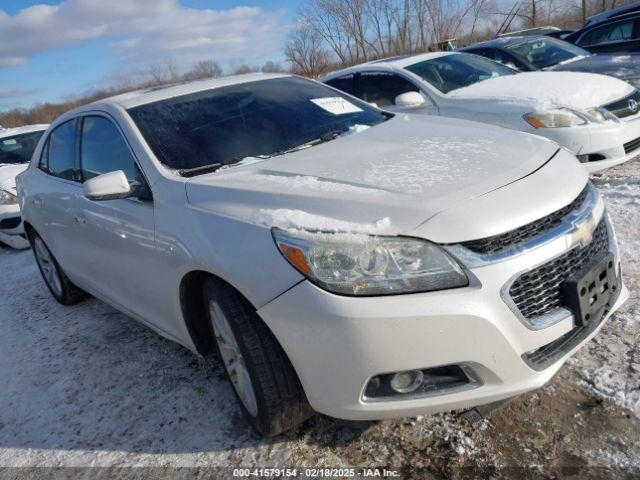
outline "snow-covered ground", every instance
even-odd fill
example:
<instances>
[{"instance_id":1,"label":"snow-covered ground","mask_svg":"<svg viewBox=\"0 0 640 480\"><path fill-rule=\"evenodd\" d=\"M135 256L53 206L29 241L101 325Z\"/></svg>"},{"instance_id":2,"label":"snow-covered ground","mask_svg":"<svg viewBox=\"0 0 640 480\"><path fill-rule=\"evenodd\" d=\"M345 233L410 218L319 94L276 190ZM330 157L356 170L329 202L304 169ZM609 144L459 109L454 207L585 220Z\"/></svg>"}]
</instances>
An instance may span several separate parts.
<instances>
[{"instance_id":1,"label":"snow-covered ground","mask_svg":"<svg viewBox=\"0 0 640 480\"><path fill-rule=\"evenodd\" d=\"M607 324L596 339L577 354L548 386L518 399L474 426L452 414L374 423L344 422L318 416L295 431L273 440L255 439L242 419L230 389L215 358L202 360L95 299L88 300L74 307L62 307L52 300L37 272L31 253L0 248L0 461L0 466L257 466L392 466L409 475L424 467L443 476L465 473L493 475L507 467L533 467L544 474L555 475L579 471L585 466L640 469L640 419L640 383L640 160L636 160L593 178L603 192L616 227L631 299Z\"/></svg>"}]
</instances>

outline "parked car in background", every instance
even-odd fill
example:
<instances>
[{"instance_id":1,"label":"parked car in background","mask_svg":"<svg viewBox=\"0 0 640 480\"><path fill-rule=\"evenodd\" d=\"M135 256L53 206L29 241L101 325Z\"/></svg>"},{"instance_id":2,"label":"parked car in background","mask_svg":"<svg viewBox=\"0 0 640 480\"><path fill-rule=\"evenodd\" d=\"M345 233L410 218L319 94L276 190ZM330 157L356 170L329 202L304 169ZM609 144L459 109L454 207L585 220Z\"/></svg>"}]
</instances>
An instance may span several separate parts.
<instances>
[{"instance_id":1,"label":"parked car in background","mask_svg":"<svg viewBox=\"0 0 640 480\"><path fill-rule=\"evenodd\" d=\"M588 171L597 171L627 161L640 153L640 94L630 84L607 76L572 72L529 72L516 75L514 70L484 58L466 53L434 53L385 59L353 67L327 75L321 81L389 111L418 113L467 119L540 135L556 142L576 155Z\"/></svg>"},{"instance_id":2,"label":"parked car in background","mask_svg":"<svg viewBox=\"0 0 640 480\"><path fill-rule=\"evenodd\" d=\"M72 304L89 292L201 355L217 349L248 421L263 435L276 435L308 417L313 409L335 417L358 420L396 417L472 407L511 397L543 385L626 299L613 229L601 198L574 157L543 138L462 120L390 114L319 83L294 76L259 74L198 82L126 94L72 110L53 123L17 183L26 229L46 285L59 303Z\"/></svg>"},{"instance_id":3,"label":"parked car in background","mask_svg":"<svg viewBox=\"0 0 640 480\"><path fill-rule=\"evenodd\" d=\"M640 54L594 54L570 43L561 40L545 37L528 38L523 36L515 38L502 38L476 44L462 49L462 51L482 56L522 72L529 71L573 71L609 75L632 84L636 89L640 88Z\"/></svg>"},{"instance_id":4,"label":"parked car in background","mask_svg":"<svg viewBox=\"0 0 640 480\"><path fill-rule=\"evenodd\" d=\"M587 19L585 26L589 26L607 20L626 15L632 13L640 12L640 2L636 2L629 4L625 5L612 9L606 11L592 16Z\"/></svg>"},{"instance_id":5,"label":"parked car in background","mask_svg":"<svg viewBox=\"0 0 640 480\"><path fill-rule=\"evenodd\" d=\"M640 12L635 12L613 17L602 21L594 21L581 29L565 37L564 40L575 44L593 53L621 53L640 52Z\"/></svg>"},{"instance_id":6,"label":"parked car in background","mask_svg":"<svg viewBox=\"0 0 640 480\"><path fill-rule=\"evenodd\" d=\"M40 138L46 129L48 125L32 125L24 127L0 130L0 242L14 248L28 248L29 244L24 233L16 191L15 177L26 169Z\"/></svg>"}]
</instances>

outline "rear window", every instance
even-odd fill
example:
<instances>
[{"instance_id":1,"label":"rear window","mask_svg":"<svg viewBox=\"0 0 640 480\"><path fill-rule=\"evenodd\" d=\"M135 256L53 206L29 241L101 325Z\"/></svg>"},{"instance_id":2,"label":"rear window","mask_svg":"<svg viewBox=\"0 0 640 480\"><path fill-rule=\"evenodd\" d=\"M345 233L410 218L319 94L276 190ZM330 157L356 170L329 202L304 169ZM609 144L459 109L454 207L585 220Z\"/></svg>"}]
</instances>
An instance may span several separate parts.
<instances>
[{"instance_id":1,"label":"rear window","mask_svg":"<svg viewBox=\"0 0 640 480\"><path fill-rule=\"evenodd\" d=\"M27 133L6 137L0 138L0 164L15 164L28 163L44 131L39 131L35 132Z\"/></svg>"},{"instance_id":2,"label":"rear window","mask_svg":"<svg viewBox=\"0 0 640 480\"><path fill-rule=\"evenodd\" d=\"M296 77L284 77L229 86L168 99L129 109L129 113L158 159L168 167L176 169L190 169L218 163L228 166L248 157L269 156L296 147L333 132L345 133L357 125L373 126L389 118L365 103L342 94L321 84Z\"/></svg>"}]
</instances>

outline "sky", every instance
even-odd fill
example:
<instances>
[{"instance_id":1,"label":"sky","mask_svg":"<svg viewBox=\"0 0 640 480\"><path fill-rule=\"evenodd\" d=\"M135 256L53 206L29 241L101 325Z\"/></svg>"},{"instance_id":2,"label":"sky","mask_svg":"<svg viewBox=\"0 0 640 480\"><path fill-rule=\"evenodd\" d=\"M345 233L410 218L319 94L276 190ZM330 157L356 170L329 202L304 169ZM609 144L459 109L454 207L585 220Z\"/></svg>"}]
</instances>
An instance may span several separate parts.
<instances>
[{"instance_id":1,"label":"sky","mask_svg":"<svg viewBox=\"0 0 640 480\"><path fill-rule=\"evenodd\" d=\"M0 110L75 97L112 84L124 74L140 72L152 64L173 63L183 71L199 60L213 59L228 69L240 64L259 65L268 60L283 61L283 44L294 21L296 11L302 0L0 0Z\"/></svg>"}]
</instances>

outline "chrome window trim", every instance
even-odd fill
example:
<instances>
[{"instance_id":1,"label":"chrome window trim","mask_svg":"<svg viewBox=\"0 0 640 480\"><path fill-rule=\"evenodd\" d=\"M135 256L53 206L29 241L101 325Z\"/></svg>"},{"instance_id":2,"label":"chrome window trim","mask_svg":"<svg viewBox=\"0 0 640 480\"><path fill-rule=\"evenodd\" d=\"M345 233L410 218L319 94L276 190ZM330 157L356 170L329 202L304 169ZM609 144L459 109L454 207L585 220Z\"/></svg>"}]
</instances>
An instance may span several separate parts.
<instances>
[{"instance_id":1,"label":"chrome window trim","mask_svg":"<svg viewBox=\"0 0 640 480\"><path fill-rule=\"evenodd\" d=\"M567 251L582 241L581 237L584 233L583 227L585 223L589 223L591 227L590 235L597 226L597 222L593 215L600 198L595 186L590 181L587 186L588 191L582 206L565 216L562 221L557 227L518 245L496 253L482 254L474 252L460 244L444 245L445 249L465 266L470 269L506 261L526 253L558 238L564 236L568 238Z\"/></svg>"}]
</instances>

